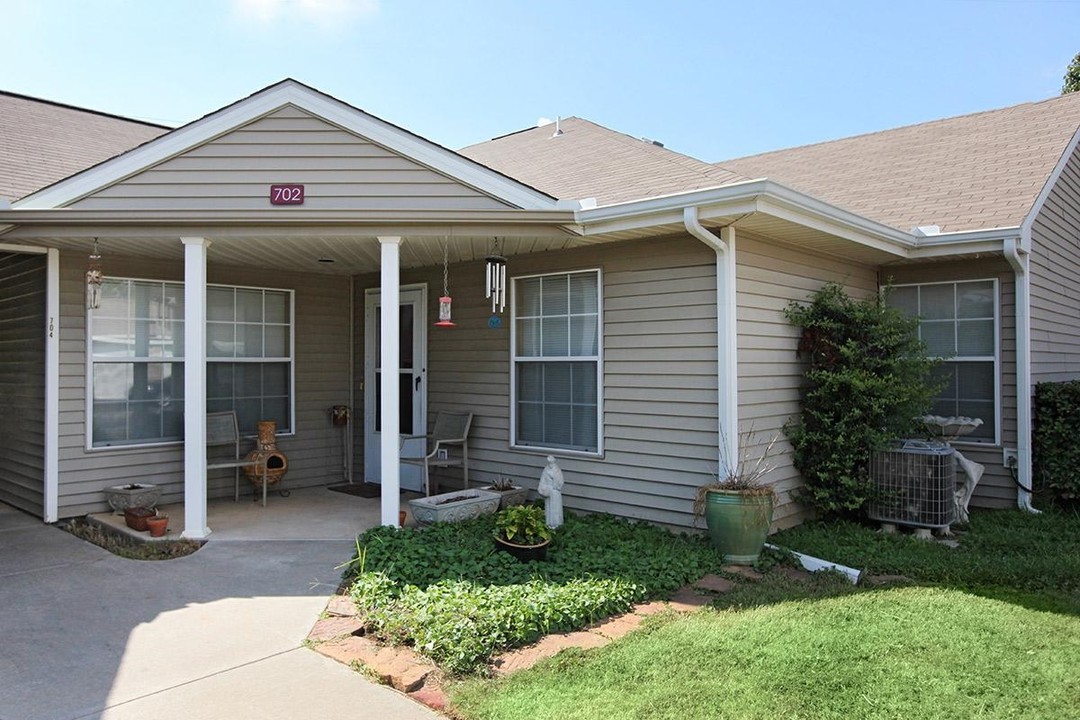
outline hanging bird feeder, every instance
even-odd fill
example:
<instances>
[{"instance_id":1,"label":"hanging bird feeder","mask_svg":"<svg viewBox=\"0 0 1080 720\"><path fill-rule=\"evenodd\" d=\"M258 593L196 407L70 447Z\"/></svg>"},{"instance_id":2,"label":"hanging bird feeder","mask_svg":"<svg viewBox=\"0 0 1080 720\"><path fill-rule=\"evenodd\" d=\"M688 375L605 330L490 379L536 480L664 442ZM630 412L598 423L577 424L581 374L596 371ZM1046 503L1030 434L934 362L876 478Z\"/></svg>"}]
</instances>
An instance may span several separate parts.
<instances>
[{"instance_id":1,"label":"hanging bird feeder","mask_svg":"<svg viewBox=\"0 0 1080 720\"><path fill-rule=\"evenodd\" d=\"M486 257L486 297L491 299L493 314L500 313L505 309L506 299L506 269L507 259L499 253L499 241L496 237L493 254Z\"/></svg>"},{"instance_id":2,"label":"hanging bird feeder","mask_svg":"<svg viewBox=\"0 0 1080 720\"><path fill-rule=\"evenodd\" d=\"M443 246L444 255L443 262L443 293L439 300L439 309L438 313L439 319L434 325L437 327L454 327L455 325L451 318L451 313L452 299L449 292L448 285L448 244L444 241Z\"/></svg>"},{"instance_id":3,"label":"hanging bird feeder","mask_svg":"<svg viewBox=\"0 0 1080 720\"><path fill-rule=\"evenodd\" d=\"M90 309L98 309L100 304L102 286L104 281L104 277L98 245L98 241L95 237L92 253L88 257L88 268L86 272L87 307Z\"/></svg>"}]
</instances>

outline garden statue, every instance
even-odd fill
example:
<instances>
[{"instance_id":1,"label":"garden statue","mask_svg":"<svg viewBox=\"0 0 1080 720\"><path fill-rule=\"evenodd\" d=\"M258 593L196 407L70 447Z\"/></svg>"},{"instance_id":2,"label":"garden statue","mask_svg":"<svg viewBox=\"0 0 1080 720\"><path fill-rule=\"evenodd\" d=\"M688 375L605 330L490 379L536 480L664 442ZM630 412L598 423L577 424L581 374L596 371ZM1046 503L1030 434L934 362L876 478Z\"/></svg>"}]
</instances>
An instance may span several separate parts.
<instances>
[{"instance_id":1,"label":"garden statue","mask_svg":"<svg viewBox=\"0 0 1080 720\"><path fill-rule=\"evenodd\" d=\"M956 521L960 523L967 523L969 519L969 504L973 493L985 470L985 466L967 458L954 448L954 458L964 477L957 485L954 492L954 498ZM965 417L945 417L933 415L928 415L921 418L928 431L940 438L951 447L953 441L970 433L983 424L982 419Z\"/></svg>"},{"instance_id":2,"label":"garden statue","mask_svg":"<svg viewBox=\"0 0 1080 720\"><path fill-rule=\"evenodd\" d=\"M545 521L547 526L553 529L562 525L563 519L562 497L561 492L564 482L563 474L556 462L554 457L549 455L547 459L547 464L540 477L538 488L538 493L545 498Z\"/></svg>"}]
</instances>

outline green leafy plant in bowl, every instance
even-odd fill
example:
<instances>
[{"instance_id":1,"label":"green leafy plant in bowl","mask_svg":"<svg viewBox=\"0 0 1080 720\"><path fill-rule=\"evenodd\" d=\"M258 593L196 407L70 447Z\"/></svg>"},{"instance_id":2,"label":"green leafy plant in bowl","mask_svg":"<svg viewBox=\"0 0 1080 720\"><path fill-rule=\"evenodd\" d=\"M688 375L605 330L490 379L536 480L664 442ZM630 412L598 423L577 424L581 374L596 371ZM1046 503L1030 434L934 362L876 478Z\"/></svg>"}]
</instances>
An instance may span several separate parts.
<instances>
[{"instance_id":1,"label":"green leafy plant in bowl","mask_svg":"<svg viewBox=\"0 0 1080 720\"><path fill-rule=\"evenodd\" d=\"M495 538L497 546L509 552L524 562L531 560L543 560L546 556L547 548L552 538L552 530L546 526L544 510L536 505L520 505L507 508L496 513L496 531Z\"/></svg>"}]
</instances>

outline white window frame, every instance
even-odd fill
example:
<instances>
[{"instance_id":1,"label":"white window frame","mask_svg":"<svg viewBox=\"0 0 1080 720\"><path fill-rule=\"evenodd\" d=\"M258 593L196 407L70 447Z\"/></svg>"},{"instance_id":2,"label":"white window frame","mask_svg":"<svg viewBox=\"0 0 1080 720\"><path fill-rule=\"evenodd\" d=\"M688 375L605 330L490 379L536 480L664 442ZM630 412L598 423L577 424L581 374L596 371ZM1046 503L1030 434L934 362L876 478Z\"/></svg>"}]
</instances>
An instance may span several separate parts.
<instances>
[{"instance_id":1,"label":"white window frame","mask_svg":"<svg viewBox=\"0 0 1080 720\"><path fill-rule=\"evenodd\" d=\"M287 288L239 285L223 283L207 283L207 288L216 287L238 290L255 290L287 293L289 306L289 358L206 358L207 363L216 362L287 362L289 366L289 405L290 431L277 433L278 437L296 436L296 414L297 400L295 343L296 333L295 290ZM93 370L94 363L93 348L93 311L88 308L86 314L85 357L85 436L84 449L88 452L138 451L144 449L184 445L184 440L174 440L97 446L93 444ZM183 281L123 276L107 278L113 280L171 285L184 288L186 301L186 288ZM184 358L161 358L160 363L186 364L186 347ZM256 437L253 433L243 437Z\"/></svg>"},{"instance_id":2,"label":"white window frame","mask_svg":"<svg viewBox=\"0 0 1080 720\"><path fill-rule=\"evenodd\" d=\"M603 273L601 267L530 274L512 277L509 290L511 299L510 336L510 366L509 370L510 400L510 430L509 445L511 449L524 452L562 456L600 458L604 457L604 406L603 363L604 345ZM519 444L517 434L517 366L519 362L576 362L596 362L597 422L596 432L597 446L595 452L562 448ZM517 352L517 282L535 278L577 275L575 274L593 274L596 280L597 300L597 356L546 357L518 357Z\"/></svg>"},{"instance_id":3,"label":"white window frame","mask_svg":"<svg viewBox=\"0 0 1080 720\"><path fill-rule=\"evenodd\" d=\"M987 282L992 283L994 302L994 354L990 356L968 356L938 357L942 362L957 363L994 361L994 396L995 434L992 443L988 441L966 440L961 438L951 442L952 445L960 444L977 448L1000 447L1002 443L1002 415L1001 344L1001 300L998 277L976 277L945 281L902 283L892 284L893 288L910 287L922 287L938 285L953 285L955 294L955 286L964 283ZM915 316L921 321L922 316Z\"/></svg>"}]
</instances>

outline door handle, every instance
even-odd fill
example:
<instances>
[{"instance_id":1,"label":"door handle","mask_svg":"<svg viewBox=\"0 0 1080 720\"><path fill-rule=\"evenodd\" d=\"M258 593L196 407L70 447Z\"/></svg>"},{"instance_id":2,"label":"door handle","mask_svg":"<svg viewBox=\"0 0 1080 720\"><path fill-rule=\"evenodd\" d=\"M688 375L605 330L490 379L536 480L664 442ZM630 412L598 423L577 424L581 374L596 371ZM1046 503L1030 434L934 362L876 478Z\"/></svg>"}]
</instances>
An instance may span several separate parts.
<instances>
[{"instance_id":1,"label":"door handle","mask_svg":"<svg viewBox=\"0 0 1080 720\"><path fill-rule=\"evenodd\" d=\"M415 390L419 390L420 385L421 381L421 376L417 375L415 378Z\"/></svg>"}]
</instances>

